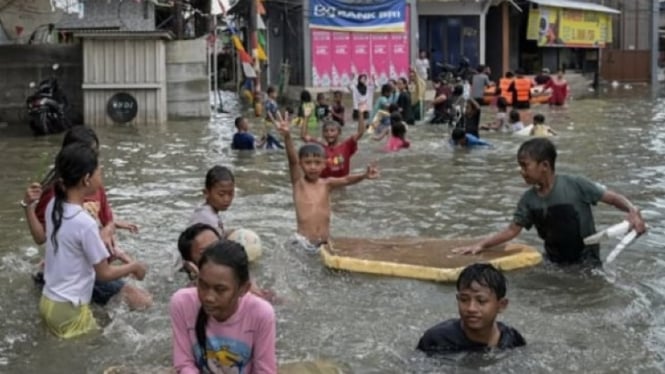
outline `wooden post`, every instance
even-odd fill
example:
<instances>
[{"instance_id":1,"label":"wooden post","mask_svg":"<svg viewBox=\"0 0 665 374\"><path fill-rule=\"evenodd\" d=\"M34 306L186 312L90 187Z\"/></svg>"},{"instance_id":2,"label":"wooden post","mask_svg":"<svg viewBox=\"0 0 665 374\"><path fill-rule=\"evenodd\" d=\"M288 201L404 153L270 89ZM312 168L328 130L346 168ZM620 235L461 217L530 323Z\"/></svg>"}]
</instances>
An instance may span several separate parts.
<instances>
[{"instance_id":1,"label":"wooden post","mask_svg":"<svg viewBox=\"0 0 665 374\"><path fill-rule=\"evenodd\" d=\"M504 1L502 4L502 66L503 70L501 73L502 78L507 71L511 71L510 64L510 32L509 23L510 17L509 15L510 11L508 2Z\"/></svg>"},{"instance_id":2,"label":"wooden post","mask_svg":"<svg viewBox=\"0 0 665 374\"><path fill-rule=\"evenodd\" d=\"M183 3L180 1L175 1L173 8L173 15L175 22L175 28L174 33L175 31L176 40L180 40L184 39L184 26L183 7Z\"/></svg>"},{"instance_id":3,"label":"wooden post","mask_svg":"<svg viewBox=\"0 0 665 374\"><path fill-rule=\"evenodd\" d=\"M261 85L260 62L256 53L258 46L257 23L258 12L257 5L257 0L250 0L250 7L248 27L249 33L249 52L253 59L256 76L253 87L254 107L256 117L262 117L261 89Z\"/></svg>"}]
</instances>

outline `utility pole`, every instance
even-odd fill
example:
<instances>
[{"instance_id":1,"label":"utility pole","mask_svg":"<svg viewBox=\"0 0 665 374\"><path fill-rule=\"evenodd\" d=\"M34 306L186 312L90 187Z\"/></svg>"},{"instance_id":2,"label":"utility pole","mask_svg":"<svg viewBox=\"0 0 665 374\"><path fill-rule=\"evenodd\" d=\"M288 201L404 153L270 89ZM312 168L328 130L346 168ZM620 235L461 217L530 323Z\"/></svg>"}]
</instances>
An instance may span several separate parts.
<instances>
[{"instance_id":1,"label":"utility pole","mask_svg":"<svg viewBox=\"0 0 665 374\"><path fill-rule=\"evenodd\" d=\"M659 66L658 68L659 52L659 40L660 6L660 0L652 0L651 42L651 83L653 92L657 92L658 84L658 74Z\"/></svg>"},{"instance_id":2,"label":"utility pole","mask_svg":"<svg viewBox=\"0 0 665 374\"><path fill-rule=\"evenodd\" d=\"M261 102L261 86L260 63L257 53L258 44L257 27L257 16L258 18L257 0L250 0L250 7L248 27L249 33L249 51L252 58L255 72L256 75L253 87L254 107L256 117L261 117L263 112Z\"/></svg>"}]
</instances>

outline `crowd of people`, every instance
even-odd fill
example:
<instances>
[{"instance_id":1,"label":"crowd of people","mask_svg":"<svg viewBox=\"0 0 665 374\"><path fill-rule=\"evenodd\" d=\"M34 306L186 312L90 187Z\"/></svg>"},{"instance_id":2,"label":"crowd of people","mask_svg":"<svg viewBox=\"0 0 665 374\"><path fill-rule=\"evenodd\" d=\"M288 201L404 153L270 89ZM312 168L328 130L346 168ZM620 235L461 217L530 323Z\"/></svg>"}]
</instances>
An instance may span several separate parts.
<instances>
[{"instance_id":1,"label":"crowd of people","mask_svg":"<svg viewBox=\"0 0 665 374\"><path fill-rule=\"evenodd\" d=\"M154 301L149 292L122 280L129 276L142 281L148 268L121 250L114 237L118 228L138 232L137 225L115 219L106 197L98 159L100 142L93 130L85 126L75 126L65 136L54 167L42 182L29 185L22 202L31 235L37 244L46 244L42 269L34 278L43 289L38 308L47 328L61 338L75 338L98 328L89 304L105 304L114 296L120 297L134 310L149 308ZM173 365L178 373L219 372L232 368L241 373L277 373L276 318L272 303L276 298L274 291L261 289L249 271L249 259L243 245L228 239L234 230L221 222L220 213L230 209L235 195L236 179L230 168L218 165L208 170L203 185L203 203L193 212L185 230L180 234L177 245L187 279L171 298L169 310L173 335ZM311 94L304 90L295 116L278 108L275 88L268 88L262 137L253 136L247 118L237 117L231 149L250 150L260 147L285 150L297 224L291 243L305 253L316 253L330 238L332 190L381 177L377 163L370 163L362 173L351 173L351 161L363 136L370 131L377 142L389 137L383 149L392 152L408 148L407 129L423 114L426 66L417 62L409 78L401 78L382 85L380 97L374 102L375 80L361 74L350 88L353 100L352 121L358 122L355 132L343 139L341 129L349 123L340 92L333 93L333 105L328 105L325 94L318 94L314 103ZM516 156L522 178L530 186L520 198L509 227L472 245L454 250L461 255L474 255L518 237L522 229L536 228L544 243L545 257L554 264L599 266L601 262L598 245L585 245L582 239L596 232L591 207L601 201L625 212L632 227L640 234L647 230L638 209L625 197L583 177L556 173L557 148L544 136L554 133L542 115L536 115L528 134L537 136L521 144ZM459 318L450 319L425 331L416 348L429 354L519 347L527 343L517 330L496 320L508 304L506 280L502 273L489 264L472 264L463 270L456 284ZM451 143L465 146L488 145L480 139L481 89L491 86L484 67L471 80L468 96L462 83L453 86L435 79L434 120L451 121L450 107L463 105L451 126ZM516 133L525 129L520 112L521 74L512 83L498 83L512 92L513 111L502 91L498 91L496 121L484 127L491 130L507 128ZM296 146L295 134L302 144Z\"/></svg>"}]
</instances>

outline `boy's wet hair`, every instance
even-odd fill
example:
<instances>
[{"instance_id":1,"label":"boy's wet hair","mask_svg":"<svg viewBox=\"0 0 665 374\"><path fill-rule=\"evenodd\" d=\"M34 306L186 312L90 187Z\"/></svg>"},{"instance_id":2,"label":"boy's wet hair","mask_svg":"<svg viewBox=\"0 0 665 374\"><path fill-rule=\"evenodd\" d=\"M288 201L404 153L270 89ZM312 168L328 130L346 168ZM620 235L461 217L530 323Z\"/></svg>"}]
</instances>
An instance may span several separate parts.
<instances>
[{"instance_id":1,"label":"boy's wet hair","mask_svg":"<svg viewBox=\"0 0 665 374\"><path fill-rule=\"evenodd\" d=\"M472 283L475 282L479 285L490 289L496 296L499 301L506 296L506 279L502 272L501 272L492 265L485 263L477 263L467 266L461 273L456 284L456 288L458 292L462 290L470 288Z\"/></svg>"},{"instance_id":2,"label":"boy's wet hair","mask_svg":"<svg viewBox=\"0 0 665 374\"><path fill-rule=\"evenodd\" d=\"M337 90L336 89L333 93L333 96L341 96L343 95L341 91Z\"/></svg>"},{"instance_id":3,"label":"boy's wet hair","mask_svg":"<svg viewBox=\"0 0 665 374\"><path fill-rule=\"evenodd\" d=\"M325 94L321 92L319 92L316 97L317 101L321 101L319 100L325 99Z\"/></svg>"},{"instance_id":4,"label":"boy's wet hair","mask_svg":"<svg viewBox=\"0 0 665 374\"><path fill-rule=\"evenodd\" d=\"M456 128L452 131L451 136L452 140L455 142L457 142L465 138L466 136L466 134L464 130L460 128Z\"/></svg>"},{"instance_id":5,"label":"boy's wet hair","mask_svg":"<svg viewBox=\"0 0 665 374\"><path fill-rule=\"evenodd\" d=\"M191 251L193 242L202 232L209 231L213 232L219 239L223 239L222 238L216 229L211 226L207 224L201 223L195 223L183 231L179 236L177 245L179 251L181 255L182 260L187 261L192 261Z\"/></svg>"},{"instance_id":6,"label":"boy's wet hair","mask_svg":"<svg viewBox=\"0 0 665 374\"><path fill-rule=\"evenodd\" d=\"M322 124L322 131L326 131L324 130L329 127L333 127L339 130L341 130L341 125L337 122L332 120L326 119L325 119Z\"/></svg>"},{"instance_id":7,"label":"boy's wet hair","mask_svg":"<svg viewBox=\"0 0 665 374\"><path fill-rule=\"evenodd\" d=\"M311 102L312 100L311 93L307 90L303 90L301 93L300 98L301 102L305 103L307 102Z\"/></svg>"},{"instance_id":8,"label":"boy's wet hair","mask_svg":"<svg viewBox=\"0 0 665 374\"><path fill-rule=\"evenodd\" d=\"M235 179L233 174L229 168L222 166L217 165L208 170L206 174L205 183L205 189L209 190L214 187L216 183L223 182L230 182L234 183Z\"/></svg>"},{"instance_id":9,"label":"boy's wet hair","mask_svg":"<svg viewBox=\"0 0 665 374\"><path fill-rule=\"evenodd\" d=\"M557 154L556 148L550 140L546 138L534 138L523 143L518 150L517 157L525 156L539 163L547 160L553 172L555 169L555 165Z\"/></svg>"},{"instance_id":10,"label":"boy's wet hair","mask_svg":"<svg viewBox=\"0 0 665 374\"><path fill-rule=\"evenodd\" d=\"M393 93L393 87L389 84L383 84L381 88L381 96L387 96Z\"/></svg>"},{"instance_id":11,"label":"boy's wet hair","mask_svg":"<svg viewBox=\"0 0 665 374\"><path fill-rule=\"evenodd\" d=\"M507 109L508 105L506 98L502 96L497 99L497 109L501 109L503 110Z\"/></svg>"},{"instance_id":12,"label":"boy's wet hair","mask_svg":"<svg viewBox=\"0 0 665 374\"><path fill-rule=\"evenodd\" d=\"M514 109L509 113L509 118L511 122L519 122L521 119L520 112Z\"/></svg>"},{"instance_id":13,"label":"boy's wet hair","mask_svg":"<svg viewBox=\"0 0 665 374\"><path fill-rule=\"evenodd\" d=\"M320 144L316 143L306 143L300 147L298 154L299 158L310 156L320 157L325 158L325 150Z\"/></svg>"},{"instance_id":14,"label":"boy's wet hair","mask_svg":"<svg viewBox=\"0 0 665 374\"><path fill-rule=\"evenodd\" d=\"M244 119L243 115L235 118L235 122L234 122L236 129L240 129L239 128L241 124Z\"/></svg>"},{"instance_id":15,"label":"boy's wet hair","mask_svg":"<svg viewBox=\"0 0 665 374\"><path fill-rule=\"evenodd\" d=\"M544 124L545 122L545 118L543 114L535 114L533 118L534 124Z\"/></svg>"},{"instance_id":16,"label":"boy's wet hair","mask_svg":"<svg viewBox=\"0 0 665 374\"><path fill-rule=\"evenodd\" d=\"M269 86L266 91L267 94L269 95L276 92L276 88L273 86Z\"/></svg>"},{"instance_id":17,"label":"boy's wet hair","mask_svg":"<svg viewBox=\"0 0 665 374\"><path fill-rule=\"evenodd\" d=\"M390 114L390 123L392 124L397 123L401 123L403 122L403 118L400 112L399 111L395 111Z\"/></svg>"},{"instance_id":18,"label":"boy's wet hair","mask_svg":"<svg viewBox=\"0 0 665 374\"><path fill-rule=\"evenodd\" d=\"M402 121L398 121L394 122L391 122L391 132L393 136L403 139L406 133L406 127Z\"/></svg>"},{"instance_id":19,"label":"boy's wet hair","mask_svg":"<svg viewBox=\"0 0 665 374\"><path fill-rule=\"evenodd\" d=\"M514 76L515 76L513 72L509 71L507 73L506 71L505 77L511 79L509 78L514 78Z\"/></svg>"}]
</instances>

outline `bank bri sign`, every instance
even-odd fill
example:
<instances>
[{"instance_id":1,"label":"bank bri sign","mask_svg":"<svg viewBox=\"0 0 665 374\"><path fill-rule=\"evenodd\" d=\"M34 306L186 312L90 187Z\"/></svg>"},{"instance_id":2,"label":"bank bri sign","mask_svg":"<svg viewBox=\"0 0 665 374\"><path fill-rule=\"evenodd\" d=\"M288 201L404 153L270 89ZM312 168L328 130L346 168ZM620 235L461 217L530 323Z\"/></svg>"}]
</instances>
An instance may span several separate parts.
<instances>
[{"instance_id":1,"label":"bank bri sign","mask_svg":"<svg viewBox=\"0 0 665 374\"><path fill-rule=\"evenodd\" d=\"M369 4L351 3L340 0L310 0L310 28L338 31L381 32L405 32L406 0L376 0Z\"/></svg>"}]
</instances>

